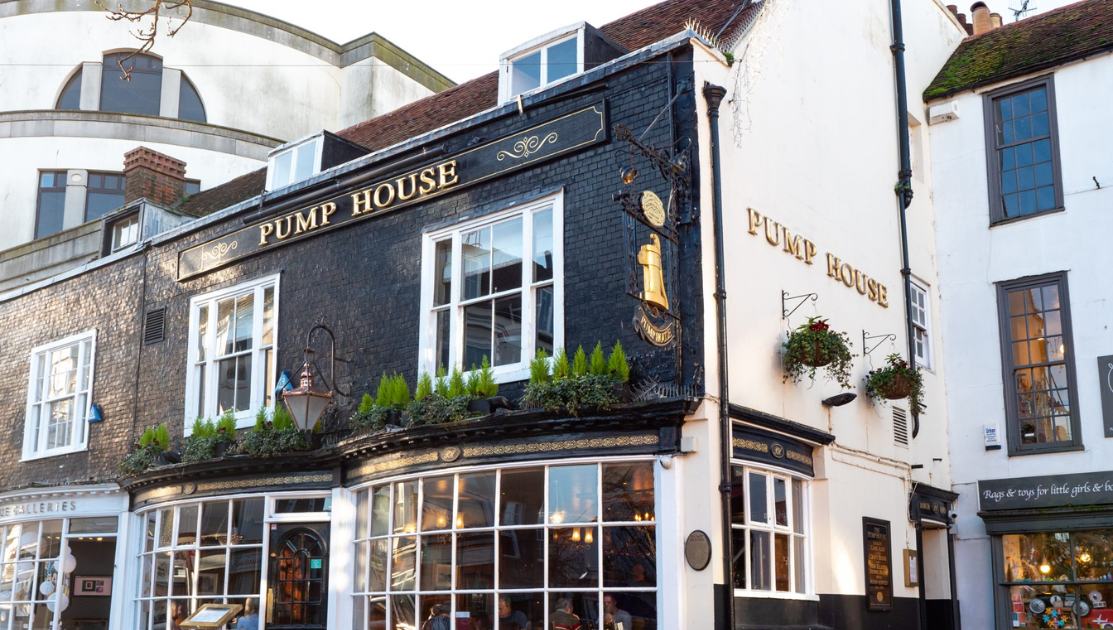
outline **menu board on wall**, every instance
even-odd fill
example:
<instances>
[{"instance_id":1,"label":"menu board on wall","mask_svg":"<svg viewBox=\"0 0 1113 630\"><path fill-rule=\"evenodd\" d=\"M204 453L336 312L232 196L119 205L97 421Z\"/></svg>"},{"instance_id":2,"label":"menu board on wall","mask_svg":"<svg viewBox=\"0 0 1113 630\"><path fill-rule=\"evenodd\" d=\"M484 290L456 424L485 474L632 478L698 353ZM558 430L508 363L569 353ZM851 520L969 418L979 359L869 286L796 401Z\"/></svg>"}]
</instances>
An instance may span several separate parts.
<instances>
[{"instance_id":1,"label":"menu board on wall","mask_svg":"<svg viewBox=\"0 0 1113 630\"><path fill-rule=\"evenodd\" d=\"M1101 399L1105 430L1105 436L1108 438L1113 438L1113 355L1098 357L1099 386L1101 393Z\"/></svg>"},{"instance_id":2,"label":"menu board on wall","mask_svg":"<svg viewBox=\"0 0 1113 630\"><path fill-rule=\"evenodd\" d=\"M867 610L874 611L891 610L893 591L892 581L891 532L890 522L882 520L864 517L863 524L865 566Z\"/></svg>"}]
</instances>

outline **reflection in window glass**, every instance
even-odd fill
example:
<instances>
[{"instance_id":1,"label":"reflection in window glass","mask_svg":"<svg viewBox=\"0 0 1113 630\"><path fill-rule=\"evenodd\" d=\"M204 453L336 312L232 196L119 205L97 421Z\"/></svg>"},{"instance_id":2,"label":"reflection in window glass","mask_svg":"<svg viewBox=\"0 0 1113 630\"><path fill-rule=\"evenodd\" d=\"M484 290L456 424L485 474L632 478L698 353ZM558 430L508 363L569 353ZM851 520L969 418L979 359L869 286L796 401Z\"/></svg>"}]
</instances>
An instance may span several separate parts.
<instances>
[{"instance_id":1,"label":"reflection in window glass","mask_svg":"<svg viewBox=\"0 0 1113 630\"><path fill-rule=\"evenodd\" d=\"M104 56L103 71L101 86L100 111L158 116L160 112L160 105L162 82L162 60L146 55L136 55L123 62L125 68L131 68L129 80L124 80L124 73L119 63L130 53L117 53Z\"/></svg>"},{"instance_id":2,"label":"reflection in window glass","mask_svg":"<svg viewBox=\"0 0 1113 630\"><path fill-rule=\"evenodd\" d=\"M767 471L754 470L743 466L732 466L732 543L736 590L795 592L806 595L809 591L807 576L809 559L806 535L807 482Z\"/></svg>"},{"instance_id":3,"label":"reflection in window glass","mask_svg":"<svg viewBox=\"0 0 1113 630\"><path fill-rule=\"evenodd\" d=\"M40 239L62 231L65 201L66 181L66 171L58 172L43 172L39 174L39 183L35 239Z\"/></svg>"},{"instance_id":4,"label":"reflection in window glass","mask_svg":"<svg viewBox=\"0 0 1113 630\"><path fill-rule=\"evenodd\" d=\"M578 71L577 53L578 45L578 38L572 38L551 46L547 49L546 76L547 82L553 82L564 77L574 74Z\"/></svg>"},{"instance_id":5,"label":"reflection in window glass","mask_svg":"<svg viewBox=\"0 0 1113 630\"><path fill-rule=\"evenodd\" d=\"M423 287L430 299L422 350L424 371L435 373L438 368L458 366L467 371L480 366L485 358L496 371L496 379L515 369L523 369L540 348L551 353L557 343L560 325L556 300L554 246L559 244L552 203L541 203L536 207L508 213L496 220L487 217L431 236L426 253L433 258L423 281ZM461 285L453 290L454 272Z\"/></svg>"},{"instance_id":6,"label":"reflection in window glass","mask_svg":"<svg viewBox=\"0 0 1113 630\"><path fill-rule=\"evenodd\" d=\"M203 123L207 121L204 107L197 91L191 82L182 73L180 89L178 119L194 121Z\"/></svg>"},{"instance_id":7,"label":"reflection in window glass","mask_svg":"<svg viewBox=\"0 0 1113 630\"><path fill-rule=\"evenodd\" d=\"M56 109L63 110L80 110L80 100L83 70L79 69L73 77L69 81L64 88L58 102Z\"/></svg>"},{"instance_id":8,"label":"reflection in window glass","mask_svg":"<svg viewBox=\"0 0 1113 630\"><path fill-rule=\"evenodd\" d=\"M552 524L597 522L598 518L597 489L597 465L592 465L551 467L549 471L549 520Z\"/></svg>"},{"instance_id":9,"label":"reflection in window glass","mask_svg":"<svg viewBox=\"0 0 1113 630\"><path fill-rule=\"evenodd\" d=\"M1069 341L1062 325L1067 316L1059 297L1061 278L1056 278L1039 285L1006 290L1003 298L1008 307L1008 352L1005 357L1014 377L1009 385L1015 401L1015 418L1009 419L1017 423L1020 444L1035 446L1072 441L1072 397L1068 372L1071 367L1068 349Z\"/></svg>"},{"instance_id":10,"label":"reflection in window glass","mask_svg":"<svg viewBox=\"0 0 1113 630\"><path fill-rule=\"evenodd\" d=\"M241 500L217 500L152 510L147 513L146 521L153 532L156 527L149 517L157 514L159 547L145 546L139 556L139 566L145 571L139 580L135 601L139 628L169 628L168 620L180 620L205 603L233 603L259 610L263 556L262 541L263 497Z\"/></svg>"},{"instance_id":11,"label":"reflection in window glass","mask_svg":"<svg viewBox=\"0 0 1113 630\"><path fill-rule=\"evenodd\" d=\"M651 518L653 514L653 462L613 462L500 470L403 480L362 489L356 499L357 509L374 511L372 496L391 496L380 489L395 489L388 520L376 529L374 513L368 517L372 525L354 542L355 630L410 627L411 619L422 628L439 613L475 628L498 628L544 628L546 611L552 614L559 599L565 599L582 621L598 625L607 614L603 588L615 607L611 617L625 618L618 610L629 614L633 628L656 630L656 533ZM437 524L441 513L447 526L439 530L426 529L426 523ZM610 507L607 523L598 523L604 505ZM545 495L550 501L550 519L545 523Z\"/></svg>"}]
</instances>

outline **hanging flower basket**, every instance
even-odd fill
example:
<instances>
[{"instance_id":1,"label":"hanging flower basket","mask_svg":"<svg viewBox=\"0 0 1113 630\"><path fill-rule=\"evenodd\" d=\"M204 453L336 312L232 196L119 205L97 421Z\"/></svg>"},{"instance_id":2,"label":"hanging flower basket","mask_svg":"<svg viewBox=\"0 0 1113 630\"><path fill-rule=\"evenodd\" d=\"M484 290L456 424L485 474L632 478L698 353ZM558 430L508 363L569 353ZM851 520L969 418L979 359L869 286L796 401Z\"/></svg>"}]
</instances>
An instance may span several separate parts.
<instances>
[{"instance_id":1,"label":"hanging flower basket","mask_svg":"<svg viewBox=\"0 0 1113 630\"><path fill-rule=\"evenodd\" d=\"M783 344L784 353L783 362L785 374L784 380L800 381L804 378L814 379L818 370L823 369L827 377L836 381L844 388L850 389L850 371L852 358L849 339L845 333L831 331L827 321L818 317L814 317L791 333Z\"/></svg>"},{"instance_id":2,"label":"hanging flower basket","mask_svg":"<svg viewBox=\"0 0 1113 630\"><path fill-rule=\"evenodd\" d=\"M911 410L914 414L922 414L923 408L922 375L919 369L911 366L897 354L891 354L886 359L886 365L882 368L870 371L865 380L866 392L867 396L876 401L881 400L895 400L908 399Z\"/></svg>"}]
</instances>

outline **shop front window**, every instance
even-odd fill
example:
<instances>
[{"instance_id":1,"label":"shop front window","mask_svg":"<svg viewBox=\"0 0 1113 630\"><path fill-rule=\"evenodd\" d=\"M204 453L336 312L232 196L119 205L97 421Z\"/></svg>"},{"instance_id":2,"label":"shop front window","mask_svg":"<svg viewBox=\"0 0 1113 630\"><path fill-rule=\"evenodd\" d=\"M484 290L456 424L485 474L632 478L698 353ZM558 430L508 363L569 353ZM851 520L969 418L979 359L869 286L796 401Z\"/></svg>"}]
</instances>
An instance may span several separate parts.
<instances>
[{"instance_id":1,"label":"shop front window","mask_svg":"<svg viewBox=\"0 0 1113 630\"><path fill-rule=\"evenodd\" d=\"M657 626L656 518L653 462L631 462L500 469L400 480L363 489L357 495L357 518L354 609L356 630L438 627L436 617L445 617L444 628L468 629L517 630L564 627L575 617L583 628L654 630Z\"/></svg>"},{"instance_id":2,"label":"shop front window","mask_svg":"<svg viewBox=\"0 0 1113 630\"><path fill-rule=\"evenodd\" d=\"M117 517L58 519L14 523L0 528L0 630L61 630L73 627L80 620L110 628L107 606L102 606L96 597L111 595L116 544Z\"/></svg>"},{"instance_id":3,"label":"shop front window","mask_svg":"<svg viewBox=\"0 0 1113 630\"><path fill-rule=\"evenodd\" d=\"M1096 531L1013 534L1002 536L1004 585L1008 592L1012 628L1097 628L1113 623L1110 602L1113 598L1113 529Z\"/></svg>"},{"instance_id":4,"label":"shop front window","mask_svg":"<svg viewBox=\"0 0 1113 630\"><path fill-rule=\"evenodd\" d=\"M736 594L741 596L792 595L805 595L809 593L808 579L809 555L807 540L807 504L808 488L807 481L771 471L735 465L732 469L732 496L731 500L734 583Z\"/></svg>"},{"instance_id":5,"label":"shop front window","mask_svg":"<svg viewBox=\"0 0 1113 630\"><path fill-rule=\"evenodd\" d=\"M177 628L179 623L204 603L237 604L245 608L229 628L257 628L264 554L264 497L212 501L160 508L146 512L142 517L143 542L139 560L139 590L137 600L137 627L141 630L159 630Z\"/></svg>"}]
</instances>

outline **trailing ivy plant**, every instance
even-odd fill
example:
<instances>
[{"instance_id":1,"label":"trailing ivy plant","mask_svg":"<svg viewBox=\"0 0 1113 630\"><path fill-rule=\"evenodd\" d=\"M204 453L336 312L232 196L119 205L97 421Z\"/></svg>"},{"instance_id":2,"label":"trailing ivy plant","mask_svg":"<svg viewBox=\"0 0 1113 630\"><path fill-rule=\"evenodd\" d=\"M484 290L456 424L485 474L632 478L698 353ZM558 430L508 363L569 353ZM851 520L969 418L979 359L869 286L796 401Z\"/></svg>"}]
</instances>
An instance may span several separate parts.
<instances>
[{"instance_id":1,"label":"trailing ivy plant","mask_svg":"<svg viewBox=\"0 0 1113 630\"><path fill-rule=\"evenodd\" d=\"M846 333L831 331L826 321L817 316L809 318L807 323L802 325L790 333L783 345L783 353L784 381L791 379L794 383L806 378L814 380L819 369L823 369L827 377L836 381L845 389L851 389L850 379L853 356L850 351L851 343Z\"/></svg>"},{"instance_id":2,"label":"trailing ivy plant","mask_svg":"<svg viewBox=\"0 0 1113 630\"><path fill-rule=\"evenodd\" d=\"M272 419L268 420L264 408L257 413L255 427L244 436L239 448L241 453L260 458L266 458L283 453L305 451L311 449L311 443L298 429L291 415L284 404L276 404Z\"/></svg>"},{"instance_id":3,"label":"trailing ivy plant","mask_svg":"<svg viewBox=\"0 0 1113 630\"><path fill-rule=\"evenodd\" d=\"M886 365L879 369L871 370L865 378L865 387L866 393L873 401L908 399L910 408L913 414L920 415L923 411L923 404L922 373L918 368L911 366L898 354L891 354L886 357Z\"/></svg>"},{"instance_id":4,"label":"trailing ivy plant","mask_svg":"<svg viewBox=\"0 0 1113 630\"><path fill-rule=\"evenodd\" d=\"M629 380L629 367L620 343L616 343L608 360L604 358L601 342L597 342L589 360L582 346L577 349L570 364L564 348L558 349L552 362L542 349L530 363L530 377L522 402L528 407L541 408L555 412L564 410L576 416L581 408L605 409L620 401L616 388Z\"/></svg>"}]
</instances>

